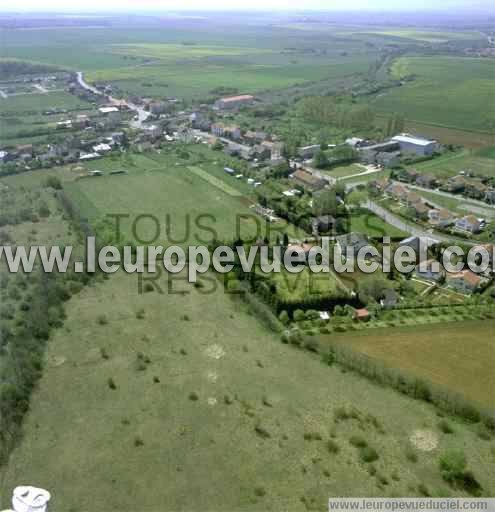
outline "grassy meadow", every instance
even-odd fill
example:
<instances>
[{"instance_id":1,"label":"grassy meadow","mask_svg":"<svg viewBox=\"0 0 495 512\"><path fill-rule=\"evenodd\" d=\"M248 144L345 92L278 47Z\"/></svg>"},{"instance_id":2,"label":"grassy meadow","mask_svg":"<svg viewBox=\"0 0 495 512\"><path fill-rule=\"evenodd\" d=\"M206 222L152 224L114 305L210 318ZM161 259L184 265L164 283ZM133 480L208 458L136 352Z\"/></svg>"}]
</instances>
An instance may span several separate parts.
<instances>
[{"instance_id":1,"label":"grassy meadow","mask_svg":"<svg viewBox=\"0 0 495 512\"><path fill-rule=\"evenodd\" d=\"M65 324L53 334L48 346L45 371L25 423L23 440L13 454L2 478L2 506L9 491L19 480L34 482L53 491L53 512L93 510L99 512L140 507L146 510L307 510L324 510L329 496L445 495L459 494L442 481L437 458L448 449L464 449L469 464L488 496L495 480L495 455L487 448L491 445L477 436L476 427L450 420L454 434L444 434L438 426L439 420L432 407L376 385L352 373L324 365L317 357L280 343L247 309L220 289L211 294L213 279L200 288L175 280L171 285L178 294L151 292L138 295L136 276L119 273L96 285L86 288L68 304ZM373 463L363 460L363 452L354 446L357 437L374 450ZM163 275L158 285L167 292L169 276ZM433 443L427 449L417 440L426 435Z\"/></svg>"}]
</instances>

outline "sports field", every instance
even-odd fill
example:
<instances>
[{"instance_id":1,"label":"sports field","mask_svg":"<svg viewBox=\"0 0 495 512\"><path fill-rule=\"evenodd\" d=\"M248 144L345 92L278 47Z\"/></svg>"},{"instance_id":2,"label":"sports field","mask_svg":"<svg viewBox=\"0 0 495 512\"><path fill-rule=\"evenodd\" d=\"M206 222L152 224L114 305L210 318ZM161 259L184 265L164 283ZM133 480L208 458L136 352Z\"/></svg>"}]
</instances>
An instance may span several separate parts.
<instances>
[{"instance_id":1,"label":"sports field","mask_svg":"<svg viewBox=\"0 0 495 512\"><path fill-rule=\"evenodd\" d=\"M377 96L373 103L379 112L402 113L409 120L468 130L493 131L495 116L495 95L493 87L494 71L492 62L488 59L434 56L436 57L401 57L394 62L390 71L393 78L400 79L408 76L414 78L400 87L394 88Z\"/></svg>"},{"instance_id":2,"label":"sports field","mask_svg":"<svg viewBox=\"0 0 495 512\"><path fill-rule=\"evenodd\" d=\"M32 481L53 491L53 510L129 510L137 504L144 510L275 510L304 511L308 502L311 510L324 510L329 496L418 495L425 488L436 496L450 494L438 471L438 456L448 449L463 448L469 464L488 496L493 489L495 460L486 449L488 443L475 435L475 427L449 420L456 433L445 435L436 427L439 420L431 406L376 385L352 373L324 365L317 357L280 343L244 306L219 290L211 294L210 280L201 289L177 280L170 286L181 294L150 292L138 296L136 276L118 273L95 286L87 287L68 304L66 321L49 342L44 375L32 400L21 444L14 452L1 482L2 506L9 490L20 481ZM350 443L351 436L360 436L378 455L372 466L360 458L360 451ZM425 451L417 439L424 431L433 442L433 451ZM165 274L158 283L166 291L168 287Z\"/></svg>"},{"instance_id":3,"label":"sports field","mask_svg":"<svg viewBox=\"0 0 495 512\"><path fill-rule=\"evenodd\" d=\"M462 394L470 399L493 409L495 405L493 390L495 386L495 378L492 369L495 350L495 321L483 320L485 321L467 321L463 323L441 324L399 328L376 329L345 335L332 336L332 340L336 341L379 360L389 367L402 369L446 388Z\"/></svg>"}]
</instances>

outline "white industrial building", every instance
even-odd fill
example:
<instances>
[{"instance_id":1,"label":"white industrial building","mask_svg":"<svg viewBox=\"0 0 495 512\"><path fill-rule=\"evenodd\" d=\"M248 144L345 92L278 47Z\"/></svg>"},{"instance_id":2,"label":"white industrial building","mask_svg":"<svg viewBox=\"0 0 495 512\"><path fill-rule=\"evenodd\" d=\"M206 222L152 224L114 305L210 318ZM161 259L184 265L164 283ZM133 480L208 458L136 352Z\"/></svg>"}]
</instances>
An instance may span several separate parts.
<instances>
[{"instance_id":1,"label":"white industrial building","mask_svg":"<svg viewBox=\"0 0 495 512\"><path fill-rule=\"evenodd\" d=\"M394 141L398 143L401 151L405 153L414 153L418 155L424 156L428 156L433 154L438 148L438 144L436 140L431 140L416 136L405 133L402 133L393 137L392 137L391 141Z\"/></svg>"}]
</instances>

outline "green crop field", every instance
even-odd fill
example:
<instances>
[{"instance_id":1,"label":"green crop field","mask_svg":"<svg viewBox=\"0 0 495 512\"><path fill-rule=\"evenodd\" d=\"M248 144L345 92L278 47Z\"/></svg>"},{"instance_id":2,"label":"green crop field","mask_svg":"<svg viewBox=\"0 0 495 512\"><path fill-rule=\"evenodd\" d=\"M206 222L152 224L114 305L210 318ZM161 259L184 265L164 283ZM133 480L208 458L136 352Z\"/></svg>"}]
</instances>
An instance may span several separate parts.
<instances>
[{"instance_id":1,"label":"green crop field","mask_svg":"<svg viewBox=\"0 0 495 512\"><path fill-rule=\"evenodd\" d=\"M492 62L488 59L453 57L436 57L402 57L395 61L391 70L391 76L398 79L408 76L414 76L413 80L377 96L373 103L379 112L402 113L409 120L468 130L493 131L495 120L495 96L493 85L495 74Z\"/></svg>"},{"instance_id":2,"label":"green crop field","mask_svg":"<svg viewBox=\"0 0 495 512\"><path fill-rule=\"evenodd\" d=\"M212 280L200 289L179 280L172 283L173 289L184 294L137 293L137 276L119 273L94 286L88 287L68 303L66 323L50 338L44 374L32 399L22 441L4 470L0 491L3 506L11 488L20 481L31 481L53 491L53 510L131 510L137 502L143 510L305 510L304 502L311 503L311 509L324 510L331 495L417 495L420 484L436 495L451 494L438 469L438 456L451 448L463 448L485 495L491 495L495 478L495 460L486 449L488 443L475 435L475 427L452 420L454 435L441 433L434 408L374 384L349 372L324 365L318 358L280 343L244 307L219 289L211 294ZM379 454L372 471L349 440L358 434ZM433 441L433 451L425 451L416 438L424 433ZM166 291L168 277L164 274L158 284ZM109 388L108 380L112 378L116 389ZM351 416L343 417L342 410L351 411ZM135 317L143 309L142 320Z\"/></svg>"},{"instance_id":3,"label":"green crop field","mask_svg":"<svg viewBox=\"0 0 495 512\"><path fill-rule=\"evenodd\" d=\"M465 396L490 408L495 406L493 391L495 384L494 374L491 370L495 345L495 322L486 320L482 322L472 321L461 323L395 328L380 329L347 335L332 336L333 340L382 361L387 367L400 368Z\"/></svg>"}]
</instances>

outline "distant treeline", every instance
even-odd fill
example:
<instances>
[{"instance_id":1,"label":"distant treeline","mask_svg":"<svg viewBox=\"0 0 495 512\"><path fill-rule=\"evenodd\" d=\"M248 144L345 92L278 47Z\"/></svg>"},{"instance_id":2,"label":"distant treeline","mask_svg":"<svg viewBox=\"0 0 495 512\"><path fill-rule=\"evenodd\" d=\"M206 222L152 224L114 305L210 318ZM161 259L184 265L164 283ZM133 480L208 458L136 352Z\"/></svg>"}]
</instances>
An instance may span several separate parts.
<instances>
[{"instance_id":1,"label":"distant treeline","mask_svg":"<svg viewBox=\"0 0 495 512\"><path fill-rule=\"evenodd\" d=\"M0 61L0 75L3 80L15 78L24 75L34 75L59 72L63 70L52 65L38 64L14 60L6 60L4 61Z\"/></svg>"}]
</instances>

